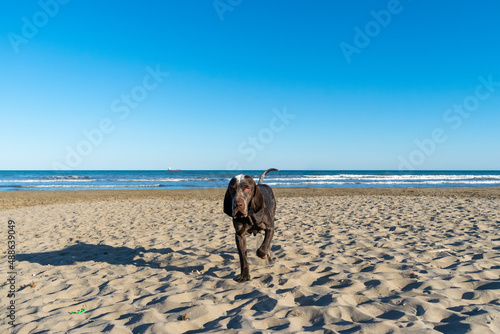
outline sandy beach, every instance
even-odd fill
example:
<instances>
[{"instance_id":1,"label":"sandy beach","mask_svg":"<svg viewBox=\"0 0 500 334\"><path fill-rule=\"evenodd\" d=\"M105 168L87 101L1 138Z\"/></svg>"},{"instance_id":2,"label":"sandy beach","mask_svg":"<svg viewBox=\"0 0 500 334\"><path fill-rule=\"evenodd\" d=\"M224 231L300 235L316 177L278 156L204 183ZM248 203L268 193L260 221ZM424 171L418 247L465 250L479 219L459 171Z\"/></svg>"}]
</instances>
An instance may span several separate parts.
<instances>
[{"instance_id":1,"label":"sandy beach","mask_svg":"<svg viewBox=\"0 0 500 334\"><path fill-rule=\"evenodd\" d=\"M231 219L222 212L224 189L136 191L13 192L0 192L0 220L2 224L1 295L0 333L270 333L275 332L358 333L500 333L500 188L436 189L275 189L278 205L276 216L276 233L272 242L273 264L254 255L263 236L248 236L251 282L238 283L233 280L239 273L239 264ZM8 283L7 237L9 220L15 233L15 280ZM9 325L9 308L13 300L15 307L15 327ZM13 284L15 297L7 297Z\"/></svg>"}]
</instances>

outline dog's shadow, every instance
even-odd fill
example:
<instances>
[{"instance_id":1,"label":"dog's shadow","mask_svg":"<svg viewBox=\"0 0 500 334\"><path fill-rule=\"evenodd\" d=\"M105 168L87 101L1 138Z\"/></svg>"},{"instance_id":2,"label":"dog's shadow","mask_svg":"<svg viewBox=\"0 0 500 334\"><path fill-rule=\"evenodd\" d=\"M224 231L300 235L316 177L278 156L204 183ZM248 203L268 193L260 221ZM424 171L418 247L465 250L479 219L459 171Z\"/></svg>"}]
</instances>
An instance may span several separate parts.
<instances>
[{"instance_id":1,"label":"dog's shadow","mask_svg":"<svg viewBox=\"0 0 500 334\"><path fill-rule=\"evenodd\" d=\"M107 263L113 265L133 265L137 267L162 268L168 271L177 271L185 273L190 273L198 270L202 270L203 266L174 266L162 264L157 261L147 261L143 258L146 253L165 254L174 253L174 249L168 248L155 249L157 248L145 249L144 247L134 248L124 247L126 246L117 247L101 244L76 243L61 250L33 253L21 253L16 255L16 261L25 261L42 265L62 266L66 266L93 261Z\"/></svg>"}]
</instances>

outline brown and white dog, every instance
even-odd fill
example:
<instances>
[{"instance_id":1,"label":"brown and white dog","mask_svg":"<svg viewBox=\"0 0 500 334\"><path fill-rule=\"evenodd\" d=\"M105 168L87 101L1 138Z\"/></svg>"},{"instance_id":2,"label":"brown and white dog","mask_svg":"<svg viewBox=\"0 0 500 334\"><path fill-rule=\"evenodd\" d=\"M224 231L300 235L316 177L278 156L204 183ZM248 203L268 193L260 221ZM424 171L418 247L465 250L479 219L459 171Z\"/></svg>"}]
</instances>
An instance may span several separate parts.
<instances>
[{"instance_id":1,"label":"brown and white dog","mask_svg":"<svg viewBox=\"0 0 500 334\"><path fill-rule=\"evenodd\" d=\"M251 234L255 235L261 231L265 231L264 241L257 251L257 256L263 259L270 258L270 243L274 233L274 219L276 208L276 201L272 189L268 186L262 183L266 173L279 170L272 168L265 171L260 177L258 186L250 176L241 174L233 177L229 183L224 200L224 212L228 215L232 217L234 226L236 233L236 243L240 260L241 270L241 275L235 279L239 282L250 280L249 269L247 258L246 235Z\"/></svg>"}]
</instances>

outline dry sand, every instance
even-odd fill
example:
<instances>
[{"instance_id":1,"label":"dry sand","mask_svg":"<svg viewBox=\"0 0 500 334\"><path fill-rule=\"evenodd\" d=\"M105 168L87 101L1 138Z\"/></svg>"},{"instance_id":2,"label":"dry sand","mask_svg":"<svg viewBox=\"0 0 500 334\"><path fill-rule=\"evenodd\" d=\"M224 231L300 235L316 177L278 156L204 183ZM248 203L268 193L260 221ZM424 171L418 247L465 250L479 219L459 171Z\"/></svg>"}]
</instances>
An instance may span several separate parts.
<instances>
[{"instance_id":1,"label":"dry sand","mask_svg":"<svg viewBox=\"0 0 500 334\"><path fill-rule=\"evenodd\" d=\"M222 190L95 192L4 192L0 194L1 247L4 255L0 261L1 281L6 282L8 267L6 256L7 223L9 219L15 221L17 265L15 298L7 298L9 284L0 287L0 333L194 333L209 332L240 333L271 332L368 333L500 333L500 188L454 190L418 189L353 190L345 189L275 189L278 199L276 231L272 244L273 264L255 257L255 252L263 236L247 237L252 281L237 284L233 279L240 273L231 219L222 213ZM15 300L16 327L9 326L7 304Z\"/></svg>"}]
</instances>

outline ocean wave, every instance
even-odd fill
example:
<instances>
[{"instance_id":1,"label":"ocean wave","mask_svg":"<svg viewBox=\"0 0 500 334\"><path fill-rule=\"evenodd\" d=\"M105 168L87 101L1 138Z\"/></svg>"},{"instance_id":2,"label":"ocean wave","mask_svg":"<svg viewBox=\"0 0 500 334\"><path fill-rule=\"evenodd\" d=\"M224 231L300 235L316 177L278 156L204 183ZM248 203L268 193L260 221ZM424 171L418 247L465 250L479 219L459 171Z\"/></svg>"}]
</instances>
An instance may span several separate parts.
<instances>
[{"instance_id":1,"label":"ocean wave","mask_svg":"<svg viewBox=\"0 0 500 334\"><path fill-rule=\"evenodd\" d=\"M125 189L151 189L164 187L171 188L225 188L230 180L229 174L225 171L182 172L171 174L161 172L137 171L90 171L85 173L76 171L63 173L45 172L30 172L17 171L0 173L0 190L60 190ZM266 176L265 183L278 187L362 187L378 188L393 187L433 187L444 188L449 187L500 186L500 173L493 171L460 171L410 172L406 173L394 171L368 171L287 171ZM258 175L253 173L249 175L256 175L255 181L259 180Z\"/></svg>"},{"instance_id":2,"label":"ocean wave","mask_svg":"<svg viewBox=\"0 0 500 334\"><path fill-rule=\"evenodd\" d=\"M28 179L24 180L0 180L0 183L41 183L70 182L95 182L98 180L94 179Z\"/></svg>"},{"instance_id":3,"label":"ocean wave","mask_svg":"<svg viewBox=\"0 0 500 334\"><path fill-rule=\"evenodd\" d=\"M219 181L219 179L204 177L201 177L197 178L153 178L147 179L149 178L139 179L118 179L115 181L120 182L195 182L204 181L208 182Z\"/></svg>"},{"instance_id":4,"label":"ocean wave","mask_svg":"<svg viewBox=\"0 0 500 334\"><path fill-rule=\"evenodd\" d=\"M305 177L278 177L272 178L266 177L265 179L267 184L270 181L303 181L308 179L304 176Z\"/></svg>"},{"instance_id":5,"label":"ocean wave","mask_svg":"<svg viewBox=\"0 0 500 334\"><path fill-rule=\"evenodd\" d=\"M443 181L452 180L500 180L500 175L447 175L443 174L437 175L397 175L393 174L387 175L363 174L340 174L338 175L305 175L304 177L296 178L289 178L288 180L294 180L300 181L313 179L318 181L341 180L366 180L370 181L397 180L413 180L417 181L422 180L445 180ZM275 179L278 180L287 180L286 178Z\"/></svg>"},{"instance_id":6,"label":"ocean wave","mask_svg":"<svg viewBox=\"0 0 500 334\"><path fill-rule=\"evenodd\" d=\"M156 178L152 179L118 179L115 181L120 182L176 182L187 181L187 179L177 178Z\"/></svg>"},{"instance_id":7,"label":"ocean wave","mask_svg":"<svg viewBox=\"0 0 500 334\"><path fill-rule=\"evenodd\" d=\"M56 175L52 176L47 176L41 177L41 179L54 180L88 180L93 179L92 177L88 176L70 175L63 176L59 175Z\"/></svg>"},{"instance_id":8,"label":"ocean wave","mask_svg":"<svg viewBox=\"0 0 500 334\"><path fill-rule=\"evenodd\" d=\"M271 186L283 186L306 185L351 185L355 184L360 185L413 185L413 186L417 185L448 184L453 185L457 184L472 185L489 184L491 185L496 184L500 185L500 180L477 180L473 181L469 180L464 180L452 182L443 180L439 180L419 182L418 183L409 181L394 181L376 182L370 181L366 182L362 182L358 181L315 181L293 182L268 182L267 184Z\"/></svg>"},{"instance_id":9,"label":"ocean wave","mask_svg":"<svg viewBox=\"0 0 500 334\"><path fill-rule=\"evenodd\" d=\"M15 188L83 188L87 189L98 188L156 188L165 187L167 186L162 184L138 185L88 185L90 186L84 185L57 185L53 184L51 185L41 185L19 186L12 186Z\"/></svg>"}]
</instances>

